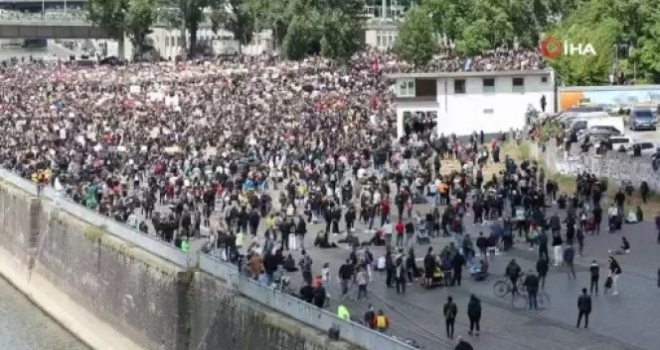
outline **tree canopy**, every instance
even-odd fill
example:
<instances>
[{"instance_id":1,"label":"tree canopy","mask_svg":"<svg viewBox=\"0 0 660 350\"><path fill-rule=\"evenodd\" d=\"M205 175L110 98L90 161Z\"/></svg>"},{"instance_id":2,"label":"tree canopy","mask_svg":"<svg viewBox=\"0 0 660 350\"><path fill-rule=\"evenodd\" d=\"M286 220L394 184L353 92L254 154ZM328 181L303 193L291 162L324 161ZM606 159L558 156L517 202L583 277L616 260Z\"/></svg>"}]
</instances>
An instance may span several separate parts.
<instances>
[{"instance_id":1,"label":"tree canopy","mask_svg":"<svg viewBox=\"0 0 660 350\"><path fill-rule=\"evenodd\" d=\"M272 30L275 38L274 48L282 48L282 52L288 59L299 59L309 54L321 54L327 57L345 61L361 48L364 24L364 2L359 0L245 0L245 7L259 25L259 29Z\"/></svg>"},{"instance_id":2,"label":"tree canopy","mask_svg":"<svg viewBox=\"0 0 660 350\"><path fill-rule=\"evenodd\" d=\"M568 84L602 84L618 73L628 80L635 78L638 82L660 82L660 41L656 39L660 33L660 0L423 0L418 0L419 7L432 19L432 26L439 44L450 43L457 54L476 55L492 48L521 46L531 49L537 48L543 36L551 36L557 40L575 44L591 44L598 54L593 56L564 55L554 60L549 60L548 64L556 70L563 81ZM401 31L400 41L409 41L405 36L409 31ZM409 25L404 22L399 25L402 30Z\"/></svg>"},{"instance_id":3,"label":"tree canopy","mask_svg":"<svg viewBox=\"0 0 660 350\"><path fill-rule=\"evenodd\" d=\"M113 38L117 40L123 41L125 36L127 36L135 48L134 57L140 57L145 47L147 37L151 32L151 28L156 19L156 0L92 0L87 3L86 9L89 19L107 32Z\"/></svg>"},{"instance_id":4,"label":"tree canopy","mask_svg":"<svg viewBox=\"0 0 660 350\"><path fill-rule=\"evenodd\" d=\"M433 29L433 22L430 15L427 10L420 7L415 7L408 11L405 16L403 23L399 27L399 33L395 45L395 50L398 55L405 60L412 63L417 67L427 64L432 58L436 48L437 42Z\"/></svg>"},{"instance_id":5,"label":"tree canopy","mask_svg":"<svg viewBox=\"0 0 660 350\"><path fill-rule=\"evenodd\" d=\"M455 53L463 55L476 55L497 47L523 47L534 50L545 36L551 36L560 42L592 45L597 53L593 56L564 55L548 62L565 84L595 84L609 81L611 75L623 75L627 81L634 78L637 82L660 83L660 0L387 0L388 4L411 6L400 26L395 48L401 57L418 66L429 61L439 46L450 45ZM166 21L176 28L186 29L189 35L184 41L190 55L194 55L196 48L196 33L204 20L212 22L214 30L224 28L234 33L236 39L245 44L251 42L254 33L264 30L271 30L274 38L273 49L278 49L288 59L299 59L316 54L340 60L348 59L363 46L365 23L365 5L380 6L381 0L89 0L87 7L90 20L100 26L116 39L129 38L138 50L142 49L150 28L157 19Z\"/></svg>"}]
</instances>

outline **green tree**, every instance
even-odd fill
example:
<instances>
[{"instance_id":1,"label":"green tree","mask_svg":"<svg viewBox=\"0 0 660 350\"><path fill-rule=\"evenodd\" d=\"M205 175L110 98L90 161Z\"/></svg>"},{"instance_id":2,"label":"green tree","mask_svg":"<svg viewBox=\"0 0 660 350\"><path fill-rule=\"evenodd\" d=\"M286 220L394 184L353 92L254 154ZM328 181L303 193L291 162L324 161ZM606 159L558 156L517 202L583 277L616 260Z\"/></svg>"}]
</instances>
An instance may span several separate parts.
<instances>
[{"instance_id":1,"label":"green tree","mask_svg":"<svg viewBox=\"0 0 660 350\"><path fill-rule=\"evenodd\" d=\"M252 41L253 34L255 30L255 24L254 17L243 0L228 0L232 10L232 13L227 24L227 29L229 30L234 34L234 38L239 41L240 44L247 44ZM223 1L221 0L204 0L207 1Z\"/></svg>"},{"instance_id":2,"label":"green tree","mask_svg":"<svg viewBox=\"0 0 660 350\"><path fill-rule=\"evenodd\" d=\"M361 42L360 38L362 34L362 28L361 23L350 18L350 15L338 10L333 10L332 12L323 16L324 20L322 29L323 35L321 41L321 53L327 57L339 60L348 60L353 54L359 50Z\"/></svg>"},{"instance_id":3,"label":"green tree","mask_svg":"<svg viewBox=\"0 0 660 350\"><path fill-rule=\"evenodd\" d=\"M147 37L152 31L151 29L156 19L156 0L130 0L129 2L128 13L126 17L126 32L131 41L134 50L133 54L135 58L141 58L145 50L145 46Z\"/></svg>"},{"instance_id":4,"label":"green tree","mask_svg":"<svg viewBox=\"0 0 660 350\"><path fill-rule=\"evenodd\" d=\"M162 19L169 23L171 27L179 29L183 33L189 33L188 39L185 34L182 33L183 45L187 50L188 57L194 57L197 52L197 33L201 25L205 22L210 21L213 30L216 31L222 27L227 27L231 21L231 15L226 12L224 0L165 0L160 4L161 8L160 12Z\"/></svg>"},{"instance_id":5,"label":"green tree","mask_svg":"<svg viewBox=\"0 0 660 350\"><path fill-rule=\"evenodd\" d=\"M484 19L480 19L475 22L468 25L461 34L458 40L455 41L455 50L459 53L467 55L475 55L492 48L492 42L488 39L491 35L488 22Z\"/></svg>"},{"instance_id":6,"label":"green tree","mask_svg":"<svg viewBox=\"0 0 660 350\"><path fill-rule=\"evenodd\" d=\"M433 30L433 24L429 13L424 7L415 7L407 12L403 21L399 26L399 33L395 45L395 50L401 58L413 64L417 67L423 66L431 60L436 49L437 44Z\"/></svg>"},{"instance_id":7,"label":"green tree","mask_svg":"<svg viewBox=\"0 0 660 350\"><path fill-rule=\"evenodd\" d=\"M101 28L113 39L118 40L123 40L125 35L129 4L127 0L91 0L86 3L86 11L89 21Z\"/></svg>"},{"instance_id":8,"label":"green tree","mask_svg":"<svg viewBox=\"0 0 660 350\"><path fill-rule=\"evenodd\" d=\"M156 18L155 6L156 4L155 0L89 0L86 5L86 10L88 18L91 22L98 26L108 33L111 38L122 42L127 35L134 47L134 57L140 57L145 47L147 37L151 32L151 28Z\"/></svg>"},{"instance_id":9,"label":"green tree","mask_svg":"<svg viewBox=\"0 0 660 350\"><path fill-rule=\"evenodd\" d=\"M660 83L660 44L657 39L660 32L660 0L586 0L573 2L573 8L549 33L555 37L575 43L592 44L597 52L596 57L580 56L565 56L550 63L567 84L593 84L607 82L610 74L621 72L628 81L634 79L639 83ZM617 50L623 43L628 49Z\"/></svg>"},{"instance_id":10,"label":"green tree","mask_svg":"<svg viewBox=\"0 0 660 350\"><path fill-rule=\"evenodd\" d=\"M300 59L309 54L321 53L325 56L344 61L358 51L361 45L360 39L363 35L364 13L364 2L360 0L287 0L276 1L262 0L244 0L246 9L255 20L257 29L272 29L275 39L275 47L283 45L283 51L286 57L292 59Z\"/></svg>"},{"instance_id":11,"label":"green tree","mask_svg":"<svg viewBox=\"0 0 660 350\"><path fill-rule=\"evenodd\" d=\"M284 40L282 49L285 56L290 59L295 60L299 60L304 58L308 54L320 50L318 49L320 38L319 27L314 24L314 19L319 19L319 16L312 16L315 18L312 18L296 15L291 21L287 29L287 34Z\"/></svg>"}]
</instances>

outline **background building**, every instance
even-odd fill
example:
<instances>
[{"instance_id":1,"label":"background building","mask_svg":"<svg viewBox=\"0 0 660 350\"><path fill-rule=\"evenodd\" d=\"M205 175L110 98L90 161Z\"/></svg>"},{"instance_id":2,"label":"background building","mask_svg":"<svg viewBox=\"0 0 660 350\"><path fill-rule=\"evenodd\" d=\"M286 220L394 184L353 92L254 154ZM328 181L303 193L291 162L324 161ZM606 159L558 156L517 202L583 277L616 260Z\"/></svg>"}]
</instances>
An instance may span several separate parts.
<instances>
[{"instance_id":1,"label":"background building","mask_svg":"<svg viewBox=\"0 0 660 350\"><path fill-rule=\"evenodd\" d=\"M404 121L416 114L425 114L437 121L438 134L455 134L459 136L468 135L474 132L494 133L521 128L525 125L525 114L530 105L537 109L541 109L541 99L545 97L546 111L553 112L556 97L555 90L554 72L550 70L529 71L432 73L408 73L390 75L395 82L397 121L397 133L400 138L404 133Z\"/></svg>"}]
</instances>

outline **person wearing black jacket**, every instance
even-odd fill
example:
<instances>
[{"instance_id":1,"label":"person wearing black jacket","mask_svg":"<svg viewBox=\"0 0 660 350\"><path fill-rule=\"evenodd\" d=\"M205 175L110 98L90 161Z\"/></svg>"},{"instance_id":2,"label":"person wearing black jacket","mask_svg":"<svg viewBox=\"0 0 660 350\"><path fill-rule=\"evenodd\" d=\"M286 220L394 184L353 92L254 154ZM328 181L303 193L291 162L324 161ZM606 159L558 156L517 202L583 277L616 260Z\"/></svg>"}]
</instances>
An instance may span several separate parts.
<instances>
[{"instance_id":1,"label":"person wearing black jacket","mask_svg":"<svg viewBox=\"0 0 660 350\"><path fill-rule=\"evenodd\" d=\"M537 296L539 285L539 281L538 277L534 274L532 270L530 270L524 281L524 285L527 292L529 309L532 310L532 309L536 310L538 309L537 302Z\"/></svg>"},{"instance_id":2,"label":"person wearing black jacket","mask_svg":"<svg viewBox=\"0 0 660 350\"><path fill-rule=\"evenodd\" d=\"M483 232L479 232L479 236L476 241L476 245L483 259L487 261L487 257L488 239L484 236Z\"/></svg>"},{"instance_id":3,"label":"person wearing black jacket","mask_svg":"<svg viewBox=\"0 0 660 350\"><path fill-rule=\"evenodd\" d=\"M375 329L376 327L375 323L376 313L375 313L373 305L369 304L367 312L366 311L364 315L364 324L371 329Z\"/></svg>"},{"instance_id":4,"label":"person wearing black jacket","mask_svg":"<svg viewBox=\"0 0 660 350\"><path fill-rule=\"evenodd\" d=\"M316 307L320 308L324 308L326 305L327 294L324 286L320 283L319 283L314 292L314 297L313 302Z\"/></svg>"},{"instance_id":5,"label":"person wearing black jacket","mask_svg":"<svg viewBox=\"0 0 660 350\"><path fill-rule=\"evenodd\" d=\"M546 277L549 270L549 262L546 257L542 257L537 261L536 268L536 269L540 283L542 289L544 289Z\"/></svg>"},{"instance_id":6,"label":"person wearing black jacket","mask_svg":"<svg viewBox=\"0 0 660 350\"><path fill-rule=\"evenodd\" d=\"M346 297L348 290L348 286L353 276L353 270L354 272L353 266L348 258L343 265L341 265L338 273L340 281L342 297Z\"/></svg>"},{"instance_id":7,"label":"person wearing black jacket","mask_svg":"<svg viewBox=\"0 0 660 350\"><path fill-rule=\"evenodd\" d=\"M453 270L452 274L453 278L451 285L453 286L455 285L459 286L461 285L462 273L462 269L466 262L465 258L459 253L457 252L453 257L451 262Z\"/></svg>"},{"instance_id":8,"label":"person wearing black jacket","mask_svg":"<svg viewBox=\"0 0 660 350\"><path fill-rule=\"evenodd\" d=\"M304 242L304 238L307 232L307 229L305 219L301 216L300 216L296 224L295 229L295 233L297 237L299 244L299 249L305 249Z\"/></svg>"},{"instance_id":9,"label":"person wearing black jacket","mask_svg":"<svg viewBox=\"0 0 660 350\"><path fill-rule=\"evenodd\" d=\"M443 308L443 314L445 318L447 335L449 338L453 338L454 333L454 329L455 319L458 312L456 304L453 301L453 297L449 296L446 303Z\"/></svg>"},{"instance_id":10,"label":"person wearing black jacket","mask_svg":"<svg viewBox=\"0 0 660 350\"><path fill-rule=\"evenodd\" d=\"M595 259L593 260L591 264L589 269L591 278L590 285L590 293L593 294L598 295L599 270L599 266Z\"/></svg>"},{"instance_id":11,"label":"person wearing black jacket","mask_svg":"<svg viewBox=\"0 0 660 350\"><path fill-rule=\"evenodd\" d=\"M539 258L541 258L545 257L546 260L549 260L548 247L548 238L547 234L545 230L541 230L538 237L537 241L538 245Z\"/></svg>"},{"instance_id":12,"label":"person wearing black jacket","mask_svg":"<svg viewBox=\"0 0 660 350\"><path fill-rule=\"evenodd\" d=\"M480 300L473 294L471 294L467 309L467 313L470 323L470 329L468 334L472 335L475 328L476 328L476 334L478 337L480 330L481 306Z\"/></svg>"},{"instance_id":13,"label":"person wearing black jacket","mask_svg":"<svg viewBox=\"0 0 660 350\"><path fill-rule=\"evenodd\" d=\"M622 272L622 270L619 264L613 256L610 256L609 259L610 266L609 267L610 271L610 275L612 278L612 287L613 291L612 295L618 295L618 281L619 277Z\"/></svg>"},{"instance_id":14,"label":"person wearing black jacket","mask_svg":"<svg viewBox=\"0 0 660 350\"><path fill-rule=\"evenodd\" d=\"M554 265L557 266L561 265L562 261L563 261L562 256L562 249L563 241L561 235L561 234L558 230L557 232L553 232L552 242L554 257Z\"/></svg>"},{"instance_id":15,"label":"person wearing black jacket","mask_svg":"<svg viewBox=\"0 0 660 350\"><path fill-rule=\"evenodd\" d=\"M392 253L389 249L386 253L385 258L386 282L386 286L389 288L393 287L394 278L395 270L394 260L392 256Z\"/></svg>"},{"instance_id":16,"label":"person wearing black jacket","mask_svg":"<svg viewBox=\"0 0 660 350\"><path fill-rule=\"evenodd\" d=\"M577 304L578 309L579 313L577 323L577 328L579 328L582 319L584 316L584 329L588 328L589 316L592 309L592 305L591 298L587 293L587 289L583 287L582 291L582 295L579 296Z\"/></svg>"},{"instance_id":17,"label":"person wearing black jacket","mask_svg":"<svg viewBox=\"0 0 660 350\"><path fill-rule=\"evenodd\" d=\"M311 284L307 283L305 283L300 289L299 294L301 299L309 303L313 303L315 294L315 291Z\"/></svg>"},{"instance_id":18,"label":"person wearing black jacket","mask_svg":"<svg viewBox=\"0 0 660 350\"><path fill-rule=\"evenodd\" d=\"M460 337L457 340L457 344L454 350L472 350L474 349L470 343L464 340Z\"/></svg>"}]
</instances>

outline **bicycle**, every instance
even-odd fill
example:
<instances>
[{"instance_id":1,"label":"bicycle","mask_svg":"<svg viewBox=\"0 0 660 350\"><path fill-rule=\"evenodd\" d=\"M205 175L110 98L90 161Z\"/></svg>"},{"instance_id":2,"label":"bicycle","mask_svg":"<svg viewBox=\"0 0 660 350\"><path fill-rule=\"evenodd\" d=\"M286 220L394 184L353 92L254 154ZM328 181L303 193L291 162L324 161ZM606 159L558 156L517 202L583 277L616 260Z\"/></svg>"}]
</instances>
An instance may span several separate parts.
<instances>
[{"instance_id":1,"label":"bicycle","mask_svg":"<svg viewBox=\"0 0 660 350\"><path fill-rule=\"evenodd\" d=\"M512 293L513 289L512 283L508 277L499 280L493 285L494 294L498 297L502 298L508 294ZM521 291L524 287L523 282L525 277L524 273L521 273L516 283L518 291Z\"/></svg>"},{"instance_id":2,"label":"bicycle","mask_svg":"<svg viewBox=\"0 0 660 350\"><path fill-rule=\"evenodd\" d=\"M527 292L521 290L521 293L513 297L511 302L513 308L522 310L523 309L529 309L530 305L529 304L529 298ZM537 292L537 309L544 310L548 308L550 304L550 298L548 294L544 292Z\"/></svg>"}]
</instances>

